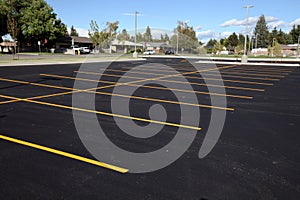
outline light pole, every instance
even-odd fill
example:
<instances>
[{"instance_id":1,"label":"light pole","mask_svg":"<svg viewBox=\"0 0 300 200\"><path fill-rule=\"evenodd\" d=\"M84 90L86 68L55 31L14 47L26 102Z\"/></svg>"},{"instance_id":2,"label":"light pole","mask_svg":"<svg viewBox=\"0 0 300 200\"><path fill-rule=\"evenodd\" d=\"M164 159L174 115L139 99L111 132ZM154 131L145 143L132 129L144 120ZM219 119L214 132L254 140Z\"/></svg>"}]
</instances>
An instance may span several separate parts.
<instances>
[{"instance_id":1,"label":"light pole","mask_svg":"<svg viewBox=\"0 0 300 200\"><path fill-rule=\"evenodd\" d=\"M274 46L275 38L273 38L272 41L272 57L274 57Z\"/></svg>"},{"instance_id":2,"label":"light pole","mask_svg":"<svg viewBox=\"0 0 300 200\"><path fill-rule=\"evenodd\" d=\"M177 29L177 38L176 51L176 55L178 55L179 41L179 31Z\"/></svg>"},{"instance_id":3,"label":"light pole","mask_svg":"<svg viewBox=\"0 0 300 200\"><path fill-rule=\"evenodd\" d=\"M246 8L246 31L245 35L244 50L244 55L242 56L242 60L240 60L244 63L248 62L247 61L247 57L246 52L247 48L246 47L247 43L248 27L248 12L249 8L253 8L255 6L249 5L247 5L242 8Z\"/></svg>"},{"instance_id":4,"label":"light pole","mask_svg":"<svg viewBox=\"0 0 300 200\"><path fill-rule=\"evenodd\" d=\"M135 50L133 54L133 57L136 58L138 57L137 48L137 15L140 13L136 11L135 14Z\"/></svg>"},{"instance_id":5,"label":"light pole","mask_svg":"<svg viewBox=\"0 0 300 200\"><path fill-rule=\"evenodd\" d=\"M299 46L300 34L298 37L297 51L297 59L299 59Z\"/></svg>"}]
</instances>

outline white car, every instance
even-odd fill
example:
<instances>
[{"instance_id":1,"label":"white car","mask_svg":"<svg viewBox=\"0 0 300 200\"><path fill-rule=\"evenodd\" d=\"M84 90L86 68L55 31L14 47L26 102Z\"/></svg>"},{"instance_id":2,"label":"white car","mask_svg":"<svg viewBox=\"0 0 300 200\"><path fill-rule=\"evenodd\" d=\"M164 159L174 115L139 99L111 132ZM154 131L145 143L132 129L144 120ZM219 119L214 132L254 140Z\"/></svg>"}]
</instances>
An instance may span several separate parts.
<instances>
[{"instance_id":1,"label":"white car","mask_svg":"<svg viewBox=\"0 0 300 200\"><path fill-rule=\"evenodd\" d=\"M152 50L148 50L143 53L145 55L154 55L155 53L156 52Z\"/></svg>"},{"instance_id":2,"label":"white car","mask_svg":"<svg viewBox=\"0 0 300 200\"><path fill-rule=\"evenodd\" d=\"M89 48L87 47L81 47L81 53L85 54L89 54L91 52Z\"/></svg>"}]
</instances>

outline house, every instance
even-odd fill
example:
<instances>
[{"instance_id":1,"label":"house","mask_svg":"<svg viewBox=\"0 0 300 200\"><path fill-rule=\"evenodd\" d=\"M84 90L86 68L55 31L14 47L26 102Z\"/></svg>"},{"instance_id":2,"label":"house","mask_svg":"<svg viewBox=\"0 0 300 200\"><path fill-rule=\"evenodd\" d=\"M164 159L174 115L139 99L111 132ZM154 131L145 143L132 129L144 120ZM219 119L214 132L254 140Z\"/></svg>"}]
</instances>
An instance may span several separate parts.
<instances>
[{"instance_id":1,"label":"house","mask_svg":"<svg viewBox=\"0 0 300 200\"><path fill-rule=\"evenodd\" d=\"M1 49L1 53L10 53L14 52L14 48L17 46L16 42L3 41L5 42L1 42L0 45Z\"/></svg>"},{"instance_id":2,"label":"house","mask_svg":"<svg viewBox=\"0 0 300 200\"><path fill-rule=\"evenodd\" d=\"M144 42L140 44L143 44L145 50L152 50L156 52L156 53L160 53L165 52L166 49L169 49L174 48L172 46L167 43L163 42Z\"/></svg>"},{"instance_id":3,"label":"house","mask_svg":"<svg viewBox=\"0 0 300 200\"><path fill-rule=\"evenodd\" d=\"M283 56L292 56L297 55L297 52L298 44L290 44L288 45L281 45L282 51L281 51Z\"/></svg>"},{"instance_id":4,"label":"house","mask_svg":"<svg viewBox=\"0 0 300 200\"><path fill-rule=\"evenodd\" d=\"M88 47L88 48L92 49L93 45L93 44L90 38L86 37L67 36L66 36L64 36L62 37L57 39L55 45L55 49L57 50L69 48L72 46L84 47Z\"/></svg>"},{"instance_id":5,"label":"house","mask_svg":"<svg viewBox=\"0 0 300 200\"><path fill-rule=\"evenodd\" d=\"M110 50L111 48L111 53L126 53L131 50L134 50L136 44L137 48L138 49L142 49L143 47L143 45L138 43L134 44L136 43L129 41L120 41L116 39L111 42Z\"/></svg>"}]
</instances>

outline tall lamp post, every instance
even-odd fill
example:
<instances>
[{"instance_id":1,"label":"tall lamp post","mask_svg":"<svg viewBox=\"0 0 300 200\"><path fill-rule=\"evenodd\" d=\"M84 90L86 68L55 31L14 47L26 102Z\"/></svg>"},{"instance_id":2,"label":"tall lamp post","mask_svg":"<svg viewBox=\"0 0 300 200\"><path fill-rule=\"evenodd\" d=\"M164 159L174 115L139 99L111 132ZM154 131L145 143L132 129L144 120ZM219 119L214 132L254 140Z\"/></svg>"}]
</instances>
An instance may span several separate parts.
<instances>
[{"instance_id":1,"label":"tall lamp post","mask_svg":"<svg viewBox=\"0 0 300 200\"><path fill-rule=\"evenodd\" d=\"M247 53L246 55L247 48L246 46L247 44L248 27L248 12L249 8L253 8L255 6L249 5L247 5L242 8L246 8L246 31L245 35L244 50L244 55L242 57L242 63L246 63L247 61Z\"/></svg>"},{"instance_id":2,"label":"tall lamp post","mask_svg":"<svg viewBox=\"0 0 300 200\"><path fill-rule=\"evenodd\" d=\"M298 37L297 51L297 59L299 59L299 46L300 34Z\"/></svg>"},{"instance_id":3,"label":"tall lamp post","mask_svg":"<svg viewBox=\"0 0 300 200\"><path fill-rule=\"evenodd\" d=\"M135 50L133 54L133 57L136 58L138 57L137 48L137 15L140 13L136 11L135 14Z\"/></svg>"}]
</instances>

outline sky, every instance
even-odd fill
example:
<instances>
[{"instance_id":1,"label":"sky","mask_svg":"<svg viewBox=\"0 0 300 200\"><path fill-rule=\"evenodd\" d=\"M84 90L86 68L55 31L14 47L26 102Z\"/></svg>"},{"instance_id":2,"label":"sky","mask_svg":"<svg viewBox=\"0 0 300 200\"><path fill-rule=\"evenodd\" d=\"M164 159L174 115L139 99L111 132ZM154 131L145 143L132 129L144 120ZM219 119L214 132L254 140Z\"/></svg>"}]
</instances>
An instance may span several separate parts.
<instances>
[{"instance_id":1,"label":"sky","mask_svg":"<svg viewBox=\"0 0 300 200\"><path fill-rule=\"evenodd\" d=\"M300 5L299 0L216 0L212 1L194 0L181 1L169 0L150 0L146 1L136 0L127 1L117 0L49 0L45 0L49 5L53 7L54 11L58 16L69 28L73 25L76 29L80 36L87 36L88 31L91 20L95 20L101 28L105 27L106 22L120 21L118 32L125 28L129 33L133 33L134 27L134 12L138 10L138 32L144 33L146 26L150 26L153 37L157 37L165 33L172 34L173 29L177 26L177 20L188 22L188 25L193 27L197 34L198 39L203 42L207 42L211 38L220 39L228 36L234 32L245 34L246 9L242 6L249 5L255 6L249 9L248 16L249 32L250 36L258 19L262 14L266 17L268 27L272 29L276 27L286 32L290 31L293 24L300 24Z\"/></svg>"}]
</instances>

